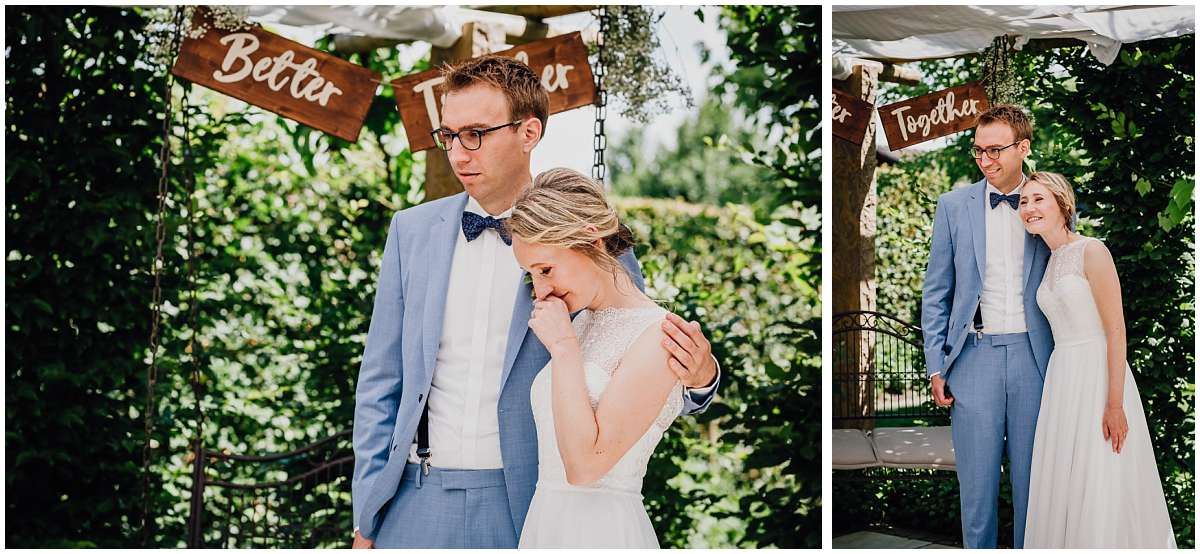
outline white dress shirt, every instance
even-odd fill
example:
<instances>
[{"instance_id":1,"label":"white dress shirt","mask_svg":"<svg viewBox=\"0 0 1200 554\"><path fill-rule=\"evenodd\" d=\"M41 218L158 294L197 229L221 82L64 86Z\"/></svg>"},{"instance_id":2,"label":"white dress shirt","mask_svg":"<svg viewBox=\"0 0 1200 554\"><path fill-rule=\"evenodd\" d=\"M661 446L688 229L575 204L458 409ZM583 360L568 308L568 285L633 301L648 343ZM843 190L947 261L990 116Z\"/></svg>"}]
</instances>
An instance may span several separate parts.
<instances>
[{"instance_id":1,"label":"white dress shirt","mask_svg":"<svg viewBox=\"0 0 1200 554\"><path fill-rule=\"evenodd\" d=\"M503 467L497 414L501 377L513 310L523 274L510 246L504 243L495 229L485 229L475 240L468 242L460 229L451 265L442 333L428 399L430 462L435 467L453 469L495 469ZM484 216L490 216L475 199L469 198L465 210ZM408 460L418 464L414 444ZM509 217L511 209L495 217Z\"/></svg>"},{"instance_id":2,"label":"white dress shirt","mask_svg":"<svg viewBox=\"0 0 1200 554\"><path fill-rule=\"evenodd\" d=\"M989 182L984 193L986 228L986 261L980 305L984 334L1002 334L1027 332L1023 303L1024 249L1026 232L1017 211L1006 202L1002 202L993 209L990 203L991 193L1001 194L999 190ZM1009 194L1020 194L1024 182Z\"/></svg>"}]
</instances>

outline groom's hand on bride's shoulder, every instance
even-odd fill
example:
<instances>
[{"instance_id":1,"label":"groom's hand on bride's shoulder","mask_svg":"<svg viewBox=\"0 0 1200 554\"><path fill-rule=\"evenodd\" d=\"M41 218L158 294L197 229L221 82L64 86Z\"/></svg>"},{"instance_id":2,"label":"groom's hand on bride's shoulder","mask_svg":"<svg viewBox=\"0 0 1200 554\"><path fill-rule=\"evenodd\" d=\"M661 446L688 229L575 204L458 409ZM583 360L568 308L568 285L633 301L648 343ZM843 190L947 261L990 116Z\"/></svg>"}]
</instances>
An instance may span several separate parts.
<instances>
[{"instance_id":1,"label":"groom's hand on bride's shoulder","mask_svg":"<svg viewBox=\"0 0 1200 554\"><path fill-rule=\"evenodd\" d=\"M668 336L663 342L664 348L670 353L671 357L668 362L669 368L677 375L684 386L691 389L713 386L717 376L717 366L715 358L712 356L711 345L701 330L699 323L687 321L675 314L669 312L661 327Z\"/></svg>"},{"instance_id":2,"label":"groom's hand on bride's shoulder","mask_svg":"<svg viewBox=\"0 0 1200 554\"><path fill-rule=\"evenodd\" d=\"M373 549L375 545L373 541L362 536L361 531L355 531L352 547L354 549Z\"/></svg>"},{"instance_id":3,"label":"groom's hand on bride's shoulder","mask_svg":"<svg viewBox=\"0 0 1200 554\"><path fill-rule=\"evenodd\" d=\"M948 392L946 388L946 382L940 374L935 374L931 379L932 394L936 405L940 407L948 407L953 403L954 399Z\"/></svg>"}]
</instances>

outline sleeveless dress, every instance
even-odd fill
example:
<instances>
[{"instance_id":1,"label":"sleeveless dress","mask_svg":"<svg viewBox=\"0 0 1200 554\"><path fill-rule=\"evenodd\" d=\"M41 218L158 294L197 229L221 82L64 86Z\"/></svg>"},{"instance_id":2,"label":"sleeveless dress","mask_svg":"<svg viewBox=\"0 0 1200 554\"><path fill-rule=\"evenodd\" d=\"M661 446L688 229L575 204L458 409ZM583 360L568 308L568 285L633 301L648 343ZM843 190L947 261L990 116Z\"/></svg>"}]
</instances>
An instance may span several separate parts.
<instances>
[{"instance_id":1,"label":"sleeveless dress","mask_svg":"<svg viewBox=\"0 0 1200 554\"><path fill-rule=\"evenodd\" d=\"M538 482L520 537L519 548L658 548L658 540L642 502L641 490L648 463L664 432L683 408L682 386L678 381L669 394L657 418L643 435L603 478L584 487L568 484L562 459L557 446L552 408L552 370L548 364L534 380L531 391L531 403L537 432L539 457ZM655 307L624 309L585 310L574 319L573 325L581 347L586 381L593 409L597 406L622 356L642 333L663 320L666 310Z\"/></svg>"},{"instance_id":2,"label":"sleeveless dress","mask_svg":"<svg viewBox=\"0 0 1200 554\"><path fill-rule=\"evenodd\" d=\"M1131 370L1125 366L1123 406L1129 428L1126 442L1120 454L1112 452L1111 442L1104 439L1101 424L1108 391L1107 343L1101 319L1083 268L1086 244L1097 239L1083 237L1053 250L1044 279L1037 292L1037 302L1051 325L1055 346L1047 367L1035 437L1024 548L1176 548L1175 541L1143 408Z\"/></svg>"}]
</instances>

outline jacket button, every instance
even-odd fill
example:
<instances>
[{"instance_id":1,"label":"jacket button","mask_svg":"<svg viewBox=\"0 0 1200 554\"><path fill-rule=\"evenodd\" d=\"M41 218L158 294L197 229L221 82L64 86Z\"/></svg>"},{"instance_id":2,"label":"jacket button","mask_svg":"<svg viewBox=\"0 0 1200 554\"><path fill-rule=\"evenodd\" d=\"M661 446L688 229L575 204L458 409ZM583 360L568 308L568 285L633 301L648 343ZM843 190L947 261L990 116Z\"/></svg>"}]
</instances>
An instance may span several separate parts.
<instances>
[{"instance_id":1,"label":"jacket button","mask_svg":"<svg viewBox=\"0 0 1200 554\"><path fill-rule=\"evenodd\" d=\"M398 449L399 447L399 445L398 444L394 444L392 450L394 451Z\"/></svg>"}]
</instances>

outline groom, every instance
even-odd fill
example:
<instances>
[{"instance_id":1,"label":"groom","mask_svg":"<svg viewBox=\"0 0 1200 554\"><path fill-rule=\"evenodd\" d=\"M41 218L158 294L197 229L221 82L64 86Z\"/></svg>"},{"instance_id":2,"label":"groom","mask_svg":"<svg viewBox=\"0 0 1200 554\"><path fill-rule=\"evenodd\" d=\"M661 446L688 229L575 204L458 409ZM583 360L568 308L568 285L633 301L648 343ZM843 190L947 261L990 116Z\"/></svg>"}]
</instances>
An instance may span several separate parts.
<instances>
[{"instance_id":1,"label":"groom","mask_svg":"<svg viewBox=\"0 0 1200 554\"><path fill-rule=\"evenodd\" d=\"M530 156L543 134L550 103L538 77L523 63L501 56L483 56L446 70L441 128L433 134L466 192L407 209L394 215L386 242L373 313L357 385L353 437L355 464L352 483L355 547L515 548L538 476L537 437L529 399L532 380L550 359L547 351L528 328L533 299L500 222L508 215L517 195L531 184ZM686 322L672 314L662 325L670 339L663 345L672 355L669 365L685 384L685 412L704 410L717 387L717 368L708 343L695 322ZM640 288L643 279L632 253L621 258Z\"/></svg>"},{"instance_id":2,"label":"groom","mask_svg":"<svg viewBox=\"0 0 1200 554\"><path fill-rule=\"evenodd\" d=\"M963 541L967 548L995 548L997 541L997 502L1003 453L1007 453L1014 505L1014 547L1022 548L1023 542L1034 436L1045 373L1053 343L1048 321L1036 304L1036 294L1051 252L1041 239L1027 233L1017 212L1024 179L1022 163L1029 152L1033 129L1025 113L1013 105L996 105L978 116L972 153L985 179L945 194L938 199L929 261L924 283L921 319L924 332L924 349L934 400L940 406L949 406L960 493Z\"/></svg>"}]
</instances>

